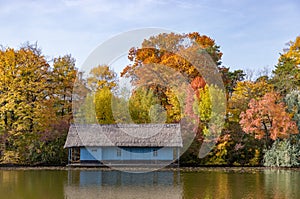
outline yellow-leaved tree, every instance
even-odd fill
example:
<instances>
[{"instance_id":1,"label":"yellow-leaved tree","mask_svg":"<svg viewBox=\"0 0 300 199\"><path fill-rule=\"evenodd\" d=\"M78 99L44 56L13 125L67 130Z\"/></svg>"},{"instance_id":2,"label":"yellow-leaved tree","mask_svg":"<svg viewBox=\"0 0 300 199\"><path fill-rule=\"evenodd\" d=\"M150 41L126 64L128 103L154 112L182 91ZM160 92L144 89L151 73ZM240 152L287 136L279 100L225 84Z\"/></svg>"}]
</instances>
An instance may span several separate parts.
<instances>
[{"instance_id":1,"label":"yellow-leaved tree","mask_svg":"<svg viewBox=\"0 0 300 199\"><path fill-rule=\"evenodd\" d=\"M4 152L2 159L8 162L30 162L29 158L35 145L33 144L38 141L38 132L44 131L46 127L43 122L45 117L49 117L53 113L47 113L45 108L47 104L47 96L49 96L49 90L47 81L49 65L44 57L37 48L28 45L17 50L10 48L5 49L0 51L0 116L1 118L0 123L1 135L4 140L3 152Z\"/></svg>"},{"instance_id":2,"label":"yellow-leaved tree","mask_svg":"<svg viewBox=\"0 0 300 199\"><path fill-rule=\"evenodd\" d=\"M290 41L288 44L288 48L283 51L279 58L278 63L275 67L275 69L273 72L274 75L272 79L272 83L275 85L275 89L281 93L281 94L285 95L289 93L294 90L300 90L300 36L299 36L294 40L296 41Z\"/></svg>"}]
</instances>

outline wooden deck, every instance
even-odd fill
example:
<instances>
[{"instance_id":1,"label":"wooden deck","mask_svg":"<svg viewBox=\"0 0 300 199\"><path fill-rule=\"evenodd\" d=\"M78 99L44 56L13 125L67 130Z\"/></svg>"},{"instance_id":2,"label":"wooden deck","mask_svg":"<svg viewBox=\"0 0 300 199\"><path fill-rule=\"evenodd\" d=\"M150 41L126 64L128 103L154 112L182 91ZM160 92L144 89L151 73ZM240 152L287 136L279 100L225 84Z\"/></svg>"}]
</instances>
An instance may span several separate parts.
<instances>
[{"instance_id":1,"label":"wooden deck","mask_svg":"<svg viewBox=\"0 0 300 199\"><path fill-rule=\"evenodd\" d=\"M70 163L66 166L73 167L101 167L105 168L114 167L124 167L129 168L127 167L134 168L155 168L168 167L172 168L175 167L179 167L178 162L172 162L170 165L170 161L151 161L145 160L141 161L137 161L129 160L131 161L125 160L121 160L115 161L117 160L113 160L109 161L82 161L80 162Z\"/></svg>"}]
</instances>

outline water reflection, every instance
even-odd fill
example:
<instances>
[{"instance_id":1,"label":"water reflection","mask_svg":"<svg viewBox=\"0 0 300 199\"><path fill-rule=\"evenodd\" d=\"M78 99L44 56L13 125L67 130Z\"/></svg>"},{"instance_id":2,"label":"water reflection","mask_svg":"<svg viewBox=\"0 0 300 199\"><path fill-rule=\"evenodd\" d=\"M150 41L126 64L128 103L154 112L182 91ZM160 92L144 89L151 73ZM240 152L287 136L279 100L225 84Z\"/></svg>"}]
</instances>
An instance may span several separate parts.
<instances>
[{"instance_id":1,"label":"water reflection","mask_svg":"<svg viewBox=\"0 0 300 199\"><path fill-rule=\"evenodd\" d=\"M300 171L282 170L269 171L271 170L265 172L265 176L264 185L266 192L266 194L271 195L273 195L273 198L300 198L300 188L299 190L300 182Z\"/></svg>"},{"instance_id":2,"label":"water reflection","mask_svg":"<svg viewBox=\"0 0 300 199\"><path fill-rule=\"evenodd\" d=\"M106 198L104 199L117 198L127 199L138 198L146 199L151 198L159 199L162 198L182 198L186 199L207 198L238 198L270 198L277 199L286 198L291 199L296 198L300 198L300 169L296 170L260 170L240 171L227 171L220 169L205 169L197 172L159 171L147 173L128 173L119 171L91 170L30 170L27 169L23 170L0 170L0 198L11 199L81 199Z\"/></svg>"},{"instance_id":3,"label":"water reflection","mask_svg":"<svg viewBox=\"0 0 300 199\"><path fill-rule=\"evenodd\" d=\"M266 198L281 199L287 198L288 199L300 198L300 171L282 170L253 170L251 171L203 171L196 173L190 172L182 173L183 194L183 198L238 198L236 199L245 198L253 198L262 199Z\"/></svg>"},{"instance_id":4,"label":"water reflection","mask_svg":"<svg viewBox=\"0 0 300 199\"><path fill-rule=\"evenodd\" d=\"M179 171L160 171L144 173L130 173L118 171L106 171L96 170L92 171L90 170L86 171L70 170L68 173L68 182L64 189L65 191L65 198L70 199L88 198L92 199L97 198L106 198L104 199L115 198L129 199L136 198L156 198L154 199L182 198L182 187L180 181L180 175Z\"/></svg>"},{"instance_id":5,"label":"water reflection","mask_svg":"<svg viewBox=\"0 0 300 199\"><path fill-rule=\"evenodd\" d=\"M0 170L0 198L7 199L42 199L40 198L47 199L64 199L64 185L67 181L67 176L65 171L53 170Z\"/></svg>"}]
</instances>

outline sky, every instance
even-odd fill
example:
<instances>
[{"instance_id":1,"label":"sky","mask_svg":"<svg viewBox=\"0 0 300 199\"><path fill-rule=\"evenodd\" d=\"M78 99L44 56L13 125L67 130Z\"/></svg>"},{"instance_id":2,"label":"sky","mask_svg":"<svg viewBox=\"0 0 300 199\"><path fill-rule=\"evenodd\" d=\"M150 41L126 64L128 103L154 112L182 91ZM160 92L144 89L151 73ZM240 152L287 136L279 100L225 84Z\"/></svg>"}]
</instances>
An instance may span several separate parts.
<instances>
[{"instance_id":1,"label":"sky","mask_svg":"<svg viewBox=\"0 0 300 199\"><path fill-rule=\"evenodd\" d=\"M43 53L49 60L60 55L71 54L75 59L79 69L91 52L98 46L116 35L136 29L152 27L170 30L180 33L198 32L202 35L206 35L212 37L223 53L222 64L232 70L240 69L247 70L267 68L272 70L287 42L293 40L300 35L300 0L203 0L195 1L189 0L185 1L157 0L134 0L128 1L120 0L30 0L0 0L0 44L6 47L18 48L24 43L28 42L33 43L37 42Z\"/></svg>"}]
</instances>

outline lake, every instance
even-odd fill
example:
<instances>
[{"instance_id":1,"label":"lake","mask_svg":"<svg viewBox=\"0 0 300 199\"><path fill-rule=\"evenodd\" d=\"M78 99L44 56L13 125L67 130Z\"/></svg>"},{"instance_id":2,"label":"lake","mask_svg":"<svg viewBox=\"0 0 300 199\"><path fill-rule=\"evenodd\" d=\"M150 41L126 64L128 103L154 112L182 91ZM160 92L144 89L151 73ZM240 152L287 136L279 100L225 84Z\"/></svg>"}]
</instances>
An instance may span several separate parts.
<instances>
[{"instance_id":1,"label":"lake","mask_svg":"<svg viewBox=\"0 0 300 199\"><path fill-rule=\"evenodd\" d=\"M296 170L288 170L252 169L248 171L237 169L202 169L195 171L164 170L146 173L130 173L117 171L94 169L82 170L84 169L65 169L59 170L41 169L37 170L27 169L22 169L12 170L4 169L0 170L0 198L11 199L84 199L93 198L108 199L112 198L129 199L139 198L168 199L185 198L189 199L204 198L272 198L277 199L285 198L289 199L296 198L300 198L300 171Z\"/></svg>"}]
</instances>

